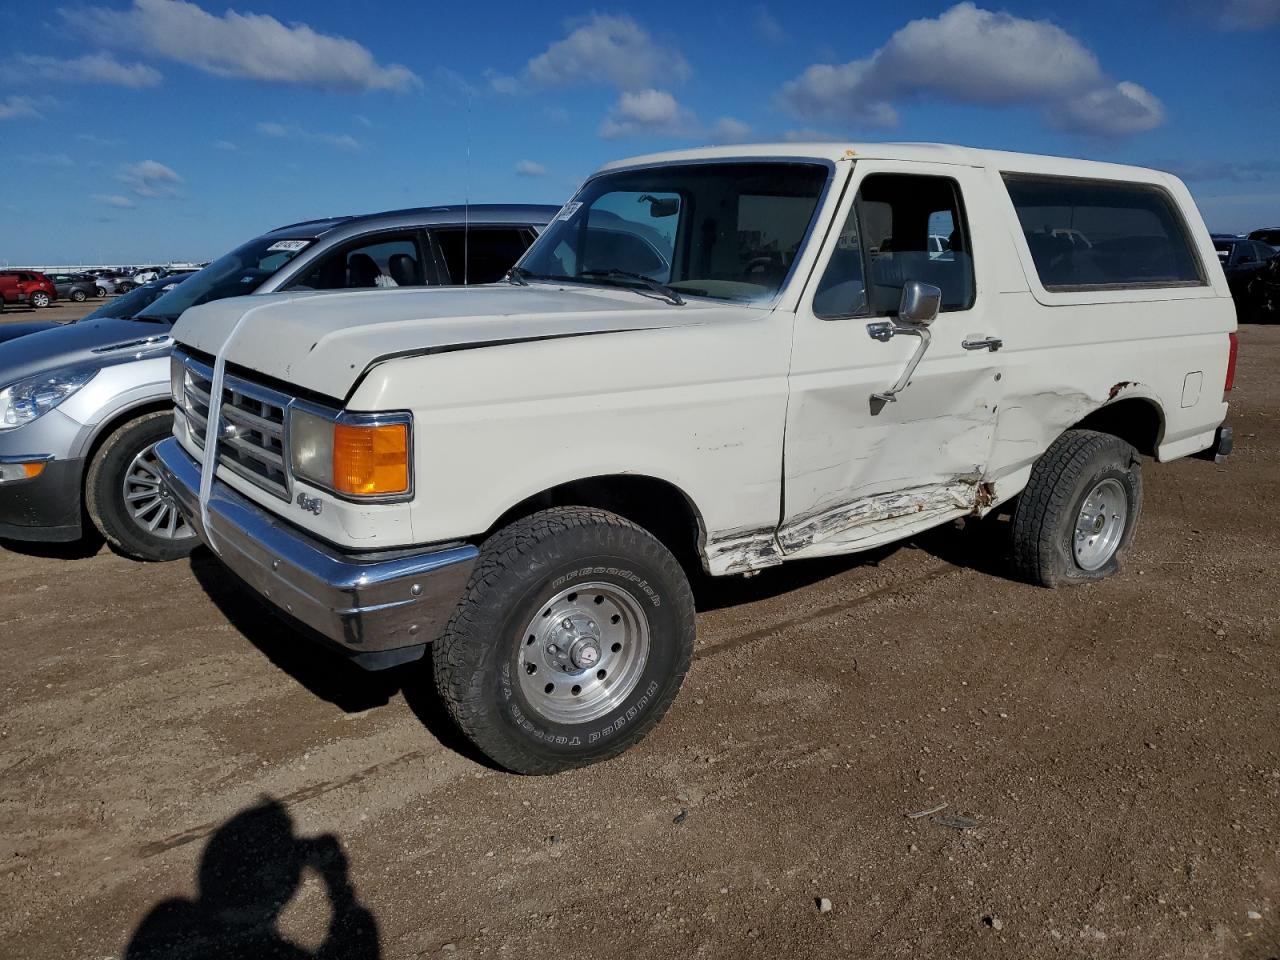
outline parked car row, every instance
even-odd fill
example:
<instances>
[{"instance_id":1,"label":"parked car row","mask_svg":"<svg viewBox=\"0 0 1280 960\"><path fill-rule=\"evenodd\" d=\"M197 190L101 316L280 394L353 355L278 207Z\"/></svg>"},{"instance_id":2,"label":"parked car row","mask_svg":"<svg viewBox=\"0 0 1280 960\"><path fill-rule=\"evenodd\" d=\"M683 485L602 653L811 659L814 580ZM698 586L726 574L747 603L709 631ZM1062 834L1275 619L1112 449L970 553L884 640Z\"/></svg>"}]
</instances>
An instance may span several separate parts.
<instances>
[{"instance_id":1,"label":"parked car row","mask_svg":"<svg viewBox=\"0 0 1280 960\"><path fill-rule=\"evenodd\" d=\"M0 303L9 304L25 304L34 308L48 307L57 297L57 291L52 281L41 272L29 270L2 270L0 274Z\"/></svg>"},{"instance_id":2,"label":"parked car row","mask_svg":"<svg viewBox=\"0 0 1280 960\"><path fill-rule=\"evenodd\" d=\"M154 460L155 443L171 433L169 369L172 324L190 307L227 297L283 291L304 292L493 282L502 278L557 210L552 206L472 206L468 209L447 206L305 222L278 228L237 248L200 271L170 274L135 288L73 324L36 326L0 345L0 408L12 420L10 430L0 419L0 462L37 448L43 458L37 481L8 489L0 481L0 538L75 541L91 528L127 555L150 560L173 559L191 550L195 534L159 487ZM4 408L6 394L28 404Z\"/></svg>"},{"instance_id":3,"label":"parked car row","mask_svg":"<svg viewBox=\"0 0 1280 960\"><path fill-rule=\"evenodd\" d=\"M1245 321L1275 321L1280 318L1280 298L1275 295L1275 286L1280 283L1280 250L1262 240L1224 235L1213 235L1214 244L1232 292L1240 320ZM1254 231L1267 236L1267 231Z\"/></svg>"},{"instance_id":4,"label":"parked car row","mask_svg":"<svg viewBox=\"0 0 1280 960\"><path fill-rule=\"evenodd\" d=\"M707 148L620 161L595 172L563 207L445 207L291 224L249 241L140 307L0 342L0 536L74 539L91 523L119 552L153 561L180 557L199 541L300 633L372 670L430 657L436 687L459 729L493 761L516 772L551 773L613 757L642 739L674 701L694 653L694 577L748 575L789 561L862 552L961 518L1009 512L1013 574L1044 587L1094 582L1120 570L1143 510L1143 458L1224 460L1233 445L1226 417L1238 350L1231 284L1188 190L1175 176L1141 168L926 144L791 144Z\"/></svg>"}]
</instances>

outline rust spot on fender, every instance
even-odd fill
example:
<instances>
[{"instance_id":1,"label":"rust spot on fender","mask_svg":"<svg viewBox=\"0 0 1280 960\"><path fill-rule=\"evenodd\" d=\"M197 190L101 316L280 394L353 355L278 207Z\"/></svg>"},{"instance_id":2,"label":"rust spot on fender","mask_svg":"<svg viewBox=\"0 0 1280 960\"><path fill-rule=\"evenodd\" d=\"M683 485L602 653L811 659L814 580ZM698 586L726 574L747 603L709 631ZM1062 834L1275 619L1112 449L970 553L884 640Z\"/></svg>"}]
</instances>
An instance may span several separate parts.
<instances>
[{"instance_id":1,"label":"rust spot on fender","mask_svg":"<svg viewBox=\"0 0 1280 960\"><path fill-rule=\"evenodd\" d=\"M974 512L977 513L993 505L996 499L994 484L987 482L982 482L977 485L975 500L975 508Z\"/></svg>"},{"instance_id":2,"label":"rust spot on fender","mask_svg":"<svg viewBox=\"0 0 1280 960\"><path fill-rule=\"evenodd\" d=\"M1119 393L1125 389L1137 385L1133 382L1129 381L1122 381L1112 386L1109 391L1109 399L1114 399Z\"/></svg>"}]
</instances>

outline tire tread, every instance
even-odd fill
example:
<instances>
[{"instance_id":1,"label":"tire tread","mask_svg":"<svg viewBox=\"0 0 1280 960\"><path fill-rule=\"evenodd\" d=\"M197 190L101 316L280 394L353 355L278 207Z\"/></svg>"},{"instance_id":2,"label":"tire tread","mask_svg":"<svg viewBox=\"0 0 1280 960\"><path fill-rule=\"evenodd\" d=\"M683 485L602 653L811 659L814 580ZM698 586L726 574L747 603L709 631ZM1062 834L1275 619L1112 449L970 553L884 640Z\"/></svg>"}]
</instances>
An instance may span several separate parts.
<instances>
[{"instance_id":1,"label":"tire tread","mask_svg":"<svg viewBox=\"0 0 1280 960\"><path fill-rule=\"evenodd\" d=\"M692 662L692 645L682 645L666 692L624 737L609 739L601 750L571 758L549 759L514 746L489 710L482 666L489 662L496 646L481 622L490 611L485 598L499 589L499 582L511 569L537 563L536 551L551 538L576 529L591 527L605 529L610 547L625 555L639 554L668 574L684 589L675 599L681 630L694 631L694 608L691 592L677 559L649 533L628 520L599 508L568 506L539 511L498 531L485 542L461 604L440 638L433 645L431 660L436 687L451 717L468 738L496 763L510 770L530 774L548 774L614 757L642 739L662 718L673 701Z\"/></svg>"}]
</instances>

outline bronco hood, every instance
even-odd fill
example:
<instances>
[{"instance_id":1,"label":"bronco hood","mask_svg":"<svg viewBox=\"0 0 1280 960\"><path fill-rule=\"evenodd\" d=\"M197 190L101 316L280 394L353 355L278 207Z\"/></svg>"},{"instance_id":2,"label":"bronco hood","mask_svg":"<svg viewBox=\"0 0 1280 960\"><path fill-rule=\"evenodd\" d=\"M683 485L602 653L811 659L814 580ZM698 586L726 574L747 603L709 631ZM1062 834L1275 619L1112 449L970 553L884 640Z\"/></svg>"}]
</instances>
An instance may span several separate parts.
<instances>
[{"instance_id":1,"label":"bronco hood","mask_svg":"<svg viewBox=\"0 0 1280 960\"><path fill-rule=\"evenodd\" d=\"M689 300L681 307L625 289L534 283L526 287L513 285L375 290L353 292L256 295L219 301L188 309L173 329L176 342L214 356L226 351L229 362L330 397L343 398L369 366L393 356L500 345L506 343L710 322L721 316L741 316L744 309L767 309Z\"/></svg>"}]
</instances>

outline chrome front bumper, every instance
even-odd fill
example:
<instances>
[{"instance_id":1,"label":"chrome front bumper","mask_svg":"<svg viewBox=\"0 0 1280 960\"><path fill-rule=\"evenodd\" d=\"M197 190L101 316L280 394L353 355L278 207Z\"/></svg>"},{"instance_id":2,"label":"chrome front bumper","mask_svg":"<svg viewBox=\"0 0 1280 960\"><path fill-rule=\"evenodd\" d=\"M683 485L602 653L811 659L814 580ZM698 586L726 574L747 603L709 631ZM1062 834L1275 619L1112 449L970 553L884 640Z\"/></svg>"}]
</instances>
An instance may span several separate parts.
<instances>
[{"instance_id":1,"label":"chrome front bumper","mask_svg":"<svg viewBox=\"0 0 1280 960\"><path fill-rule=\"evenodd\" d=\"M201 538L230 569L283 612L335 643L365 668L390 666L422 656L426 644L437 638L459 604L479 551L469 544L420 553L395 554L367 560L335 549L297 530L215 479L208 509L208 530L204 524L199 502L200 466L172 437L155 448L163 478L180 509Z\"/></svg>"}]
</instances>

